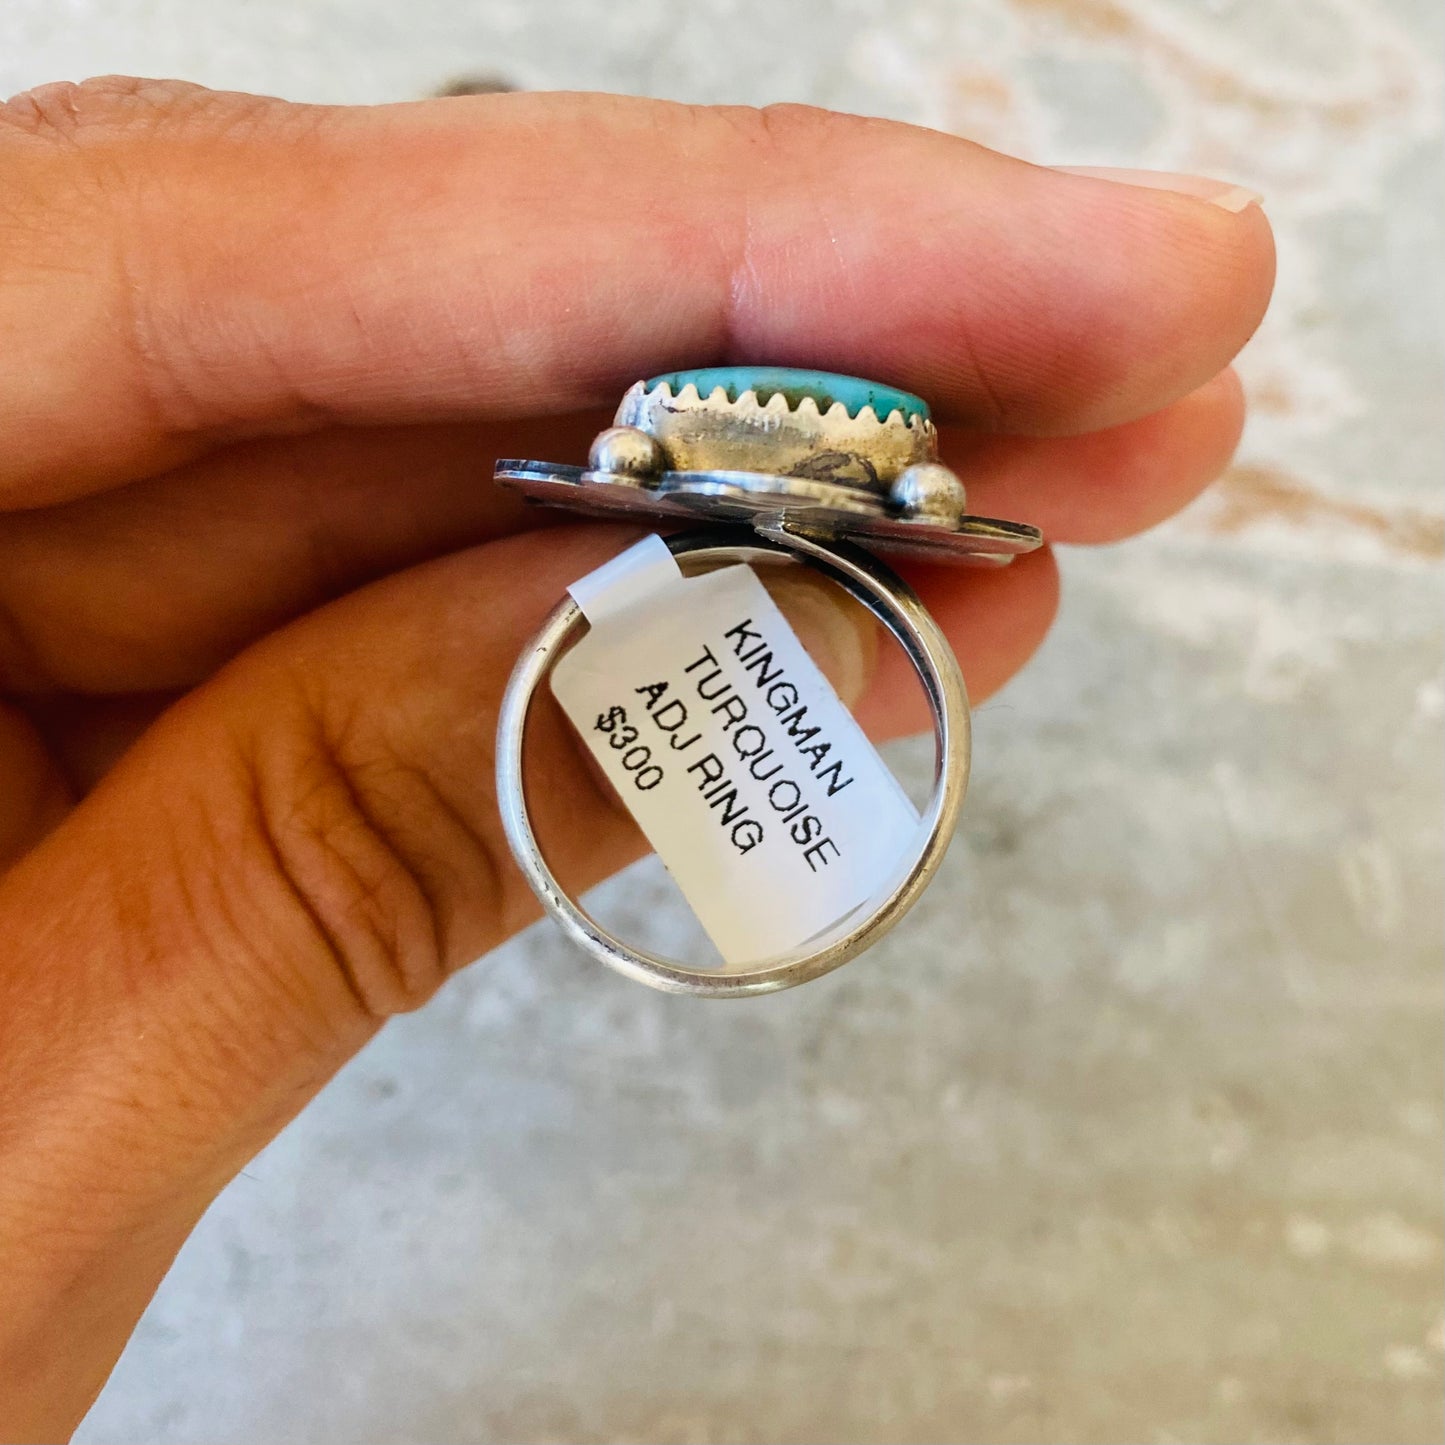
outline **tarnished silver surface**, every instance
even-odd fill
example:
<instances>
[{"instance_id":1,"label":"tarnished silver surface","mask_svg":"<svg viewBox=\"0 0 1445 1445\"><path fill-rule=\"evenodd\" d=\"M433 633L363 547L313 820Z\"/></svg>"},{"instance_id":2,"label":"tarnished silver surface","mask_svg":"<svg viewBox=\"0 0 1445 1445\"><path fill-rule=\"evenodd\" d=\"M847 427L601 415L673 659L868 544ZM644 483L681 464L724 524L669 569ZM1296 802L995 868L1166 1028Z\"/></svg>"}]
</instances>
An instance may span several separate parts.
<instances>
[{"instance_id":1,"label":"tarnished silver surface","mask_svg":"<svg viewBox=\"0 0 1445 1445\"><path fill-rule=\"evenodd\" d=\"M881 418L869 405L852 415L840 401L822 411L812 397L804 397L792 406L780 391L763 400L751 389L730 400L720 386L704 397L694 384L684 385L675 393L665 381L650 387L640 380L625 393L616 416L616 425L635 427L658 439L676 471L755 470L881 487L912 463L928 461L936 456L936 430L927 416L904 417L900 410Z\"/></svg>"},{"instance_id":2,"label":"tarnished silver surface","mask_svg":"<svg viewBox=\"0 0 1445 1445\"><path fill-rule=\"evenodd\" d=\"M496 773L497 799L506 836L521 870L546 910L580 948L625 976L667 992L713 997L738 997L779 991L820 976L850 960L886 933L914 904L936 872L954 832L967 785L970 759L970 716L963 678L947 641L913 592L886 566L856 548L817 540L793 528L787 518L776 514L759 525L761 535L719 529L678 535L667 542L674 555L698 563L784 560L815 565L874 614L902 647L924 690L932 714L936 751L933 789L913 846L861 915L852 912L833 929L795 952L733 970L701 969L631 946L607 930L561 887L547 863L531 825L522 778L526 725L535 690L586 623L581 610L570 598L559 604L521 655L504 694L498 725Z\"/></svg>"},{"instance_id":3,"label":"tarnished silver surface","mask_svg":"<svg viewBox=\"0 0 1445 1445\"><path fill-rule=\"evenodd\" d=\"M721 385L702 395L692 382L674 391L667 381L638 382L625 393L614 420L592 443L587 467L504 458L496 464L495 479L538 503L599 515L688 516L707 521L760 524L780 516L823 541L851 540L872 550L932 560L999 565L1042 544L1042 534L1032 525L968 515L963 481L937 459L937 432L927 416L894 409L881 419L870 404L851 412L840 400L822 409L811 395L791 401L779 390L762 400L749 388L732 397Z\"/></svg>"}]
</instances>

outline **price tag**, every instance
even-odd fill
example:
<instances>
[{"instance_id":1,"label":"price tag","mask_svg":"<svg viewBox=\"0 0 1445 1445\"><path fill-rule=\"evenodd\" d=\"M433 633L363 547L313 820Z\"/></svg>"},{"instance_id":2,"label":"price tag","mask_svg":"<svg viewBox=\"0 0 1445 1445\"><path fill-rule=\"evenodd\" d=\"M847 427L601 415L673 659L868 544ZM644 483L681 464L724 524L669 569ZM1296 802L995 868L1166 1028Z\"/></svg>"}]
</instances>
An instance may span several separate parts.
<instances>
[{"instance_id":1,"label":"price tag","mask_svg":"<svg viewBox=\"0 0 1445 1445\"><path fill-rule=\"evenodd\" d=\"M589 620L589 631L555 666L550 683L560 705L674 879L728 965L751 964L797 948L869 900L886 884L919 827L918 813L748 565L736 565L685 578L661 539L653 535L568 589Z\"/></svg>"}]
</instances>

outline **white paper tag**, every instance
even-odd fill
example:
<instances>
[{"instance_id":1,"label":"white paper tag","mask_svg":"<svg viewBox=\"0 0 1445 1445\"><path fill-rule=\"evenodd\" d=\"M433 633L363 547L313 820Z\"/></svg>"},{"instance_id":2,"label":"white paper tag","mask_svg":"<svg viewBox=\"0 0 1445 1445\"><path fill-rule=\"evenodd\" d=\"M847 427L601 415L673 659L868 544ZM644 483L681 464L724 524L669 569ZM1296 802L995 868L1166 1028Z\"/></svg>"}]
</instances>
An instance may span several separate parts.
<instances>
[{"instance_id":1,"label":"white paper tag","mask_svg":"<svg viewBox=\"0 0 1445 1445\"><path fill-rule=\"evenodd\" d=\"M750 963L795 949L868 900L888 881L919 826L917 812L748 565L684 578L662 540L653 535L569 589L590 622L589 632L552 670L551 689L729 965Z\"/></svg>"}]
</instances>

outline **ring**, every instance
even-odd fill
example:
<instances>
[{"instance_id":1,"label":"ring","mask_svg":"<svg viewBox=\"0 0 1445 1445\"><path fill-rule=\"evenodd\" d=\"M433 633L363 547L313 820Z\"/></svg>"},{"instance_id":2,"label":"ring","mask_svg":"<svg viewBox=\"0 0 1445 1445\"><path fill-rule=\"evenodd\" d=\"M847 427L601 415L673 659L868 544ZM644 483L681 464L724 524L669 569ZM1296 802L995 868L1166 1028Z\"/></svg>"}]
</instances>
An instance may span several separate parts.
<instances>
[{"instance_id":1,"label":"ring","mask_svg":"<svg viewBox=\"0 0 1445 1445\"><path fill-rule=\"evenodd\" d=\"M496 782L502 824L515 859L544 908L578 947L623 975L666 992L711 997L740 997L778 991L816 978L847 962L886 933L912 906L936 872L955 829L967 785L970 760L970 715L963 677L945 637L909 586L874 555L826 533L811 534L804 524L781 513L746 527L713 527L665 539L674 556L695 566L728 562L781 561L811 565L840 586L879 619L902 648L920 680L931 708L935 746L935 782L912 846L861 913L857 909L799 949L733 970L697 968L629 946L606 929L561 888L541 851L528 814L522 770L526 726L536 689L586 624L583 612L569 596L557 605L519 657L504 694L498 720Z\"/></svg>"}]
</instances>

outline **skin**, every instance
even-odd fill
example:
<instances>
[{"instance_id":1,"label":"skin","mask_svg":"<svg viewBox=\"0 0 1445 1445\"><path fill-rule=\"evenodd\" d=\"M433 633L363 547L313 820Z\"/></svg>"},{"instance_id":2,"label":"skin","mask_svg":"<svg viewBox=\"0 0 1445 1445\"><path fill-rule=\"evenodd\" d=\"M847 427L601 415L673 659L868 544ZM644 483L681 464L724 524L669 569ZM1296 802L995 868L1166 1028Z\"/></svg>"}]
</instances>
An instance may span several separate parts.
<instances>
[{"instance_id":1,"label":"skin","mask_svg":"<svg viewBox=\"0 0 1445 1445\"><path fill-rule=\"evenodd\" d=\"M1261 319L1273 277L1271 233L1258 206L1229 211L1195 195L1036 168L948 135L799 108L698 108L602 96L487 95L365 110L307 107L165 83L110 79L43 89L0 106L0 1136L0 1438L63 1438L87 1410L176 1251L218 1190L392 1014L422 1005L451 973L532 920L536 905L508 859L490 786L496 708L512 659L567 583L632 541L636 530L542 518L487 484L494 456L578 457L626 384L671 367L757 359L874 376L929 397L977 511L1035 521L1055 542L1113 542L1171 515L1223 468L1242 427L1242 396L1227 365ZM1038 646L1056 610L1057 572L1047 549L999 573L916 567L908 575L953 639L975 701L1000 686ZM633 857L638 836L585 769L556 710L541 706L532 737L537 825L574 892ZM903 665L811 583L793 581L785 604L876 736L919 726Z\"/></svg>"}]
</instances>

